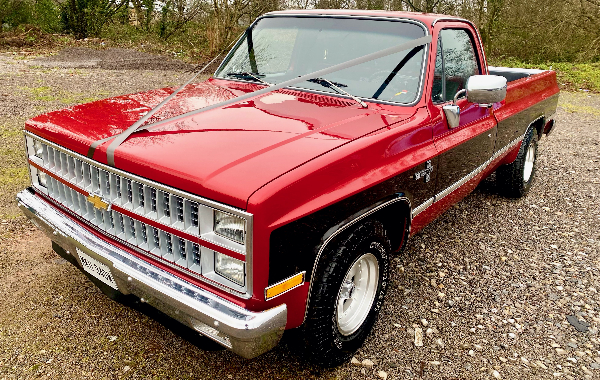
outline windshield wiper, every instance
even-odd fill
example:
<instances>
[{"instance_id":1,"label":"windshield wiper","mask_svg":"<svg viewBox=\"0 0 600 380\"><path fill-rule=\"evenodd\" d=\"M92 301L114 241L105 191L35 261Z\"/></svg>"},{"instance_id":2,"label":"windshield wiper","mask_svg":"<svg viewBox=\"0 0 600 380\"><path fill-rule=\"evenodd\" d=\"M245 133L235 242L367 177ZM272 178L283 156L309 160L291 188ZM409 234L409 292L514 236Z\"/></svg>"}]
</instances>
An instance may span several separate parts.
<instances>
[{"instance_id":1,"label":"windshield wiper","mask_svg":"<svg viewBox=\"0 0 600 380\"><path fill-rule=\"evenodd\" d=\"M333 89L339 93L344 94L350 97L358 103L364 108L368 108L367 104L357 97L340 88L341 87L347 87L347 85L335 82L330 81L324 78L316 78L308 80L309 82L316 83L324 87Z\"/></svg>"},{"instance_id":2,"label":"windshield wiper","mask_svg":"<svg viewBox=\"0 0 600 380\"><path fill-rule=\"evenodd\" d=\"M258 82L262 83L266 85L271 86L271 84L263 80L259 77L261 74L256 73L256 74L248 72L232 72L225 74L228 76L246 79L253 79Z\"/></svg>"}]
</instances>

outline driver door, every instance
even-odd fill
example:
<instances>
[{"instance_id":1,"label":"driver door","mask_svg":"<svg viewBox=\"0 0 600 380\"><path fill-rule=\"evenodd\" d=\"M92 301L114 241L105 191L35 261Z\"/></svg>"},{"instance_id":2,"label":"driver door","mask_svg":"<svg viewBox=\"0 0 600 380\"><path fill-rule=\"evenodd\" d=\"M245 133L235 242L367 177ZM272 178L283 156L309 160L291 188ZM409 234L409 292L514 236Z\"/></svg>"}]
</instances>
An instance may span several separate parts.
<instances>
[{"instance_id":1,"label":"driver door","mask_svg":"<svg viewBox=\"0 0 600 380\"><path fill-rule=\"evenodd\" d=\"M432 99L437 110L442 116L440 120L434 127L433 133L435 146L440 153L439 168L437 178L436 193L446 195L462 184L475 171L492 156L497 128L495 118L489 109L467 101L465 96L458 100L457 104L460 108L460 125L455 128L450 128L442 109L444 105L451 104L456 93L464 88L469 77L473 75L483 74L472 32L468 29L454 28L441 29L438 35L438 41Z\"/></svg>"}]
</instances>

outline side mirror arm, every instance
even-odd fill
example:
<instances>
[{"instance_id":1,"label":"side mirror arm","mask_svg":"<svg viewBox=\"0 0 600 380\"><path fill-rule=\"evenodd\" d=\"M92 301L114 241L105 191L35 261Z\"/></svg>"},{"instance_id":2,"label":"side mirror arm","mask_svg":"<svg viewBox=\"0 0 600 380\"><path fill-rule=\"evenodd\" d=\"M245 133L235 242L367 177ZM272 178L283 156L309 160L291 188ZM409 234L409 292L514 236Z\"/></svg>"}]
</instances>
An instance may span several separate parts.
<instances>
[{"instance_id":1,"label":"side mirror arm","mask_svg":"<svg viewBox=\"0 0 600 380\"><path fill-rule=\"evenodd\" d=\"M459 97L467 94L467 89L461 89L463 90L459 90L455 95L453 99L453 105L456 105Z\"/></svg>"}]
</instances>

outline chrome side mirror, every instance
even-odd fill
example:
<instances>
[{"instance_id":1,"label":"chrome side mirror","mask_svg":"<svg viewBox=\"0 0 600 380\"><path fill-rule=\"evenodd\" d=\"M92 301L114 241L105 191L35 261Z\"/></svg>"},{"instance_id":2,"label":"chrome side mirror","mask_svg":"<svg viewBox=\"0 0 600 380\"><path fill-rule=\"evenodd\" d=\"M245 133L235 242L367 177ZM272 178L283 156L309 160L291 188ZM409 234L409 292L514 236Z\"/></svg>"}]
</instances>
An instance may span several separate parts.
<instances>
[{"instance_id":1,"label":"chrome side mirror","mask_svg":"<svg viewBox=\"0 0 600 380\"><path fill-rule=\"evenodd\" d=\"M455 128L459 126L460 120L460 108L457 104L453 104L451 105L445 105L444 104L443 109L449 128Z\"/></svg>"},{"instance_id":2,"label":"chrome side mirror","mask_svg":"<svg viewBox=\"0 0 600 380\"><path fill-rule=\"evenodd\" d=\"M455 128L459 126L460 120L460 108L456 105L458 98L466 93L468 102L475 103L486 107L494 103L504 100L506 96L507 85L507 81L505 77L492 75L473 75L467 81L466 88L457 92L454 97L452 105L446 105L442 107L447 120L449 128Z\"/></svg>"},{"instance_id":3,"label":"chrome side mirror","mask_svg":"<svg viewBox=\"0 0 600 380\"><path fill-rule=\"evenodd\" d=\"M507 84L507 80L505 77L493 75L475 75L468 78L466 86L467 98L469 102L481 104L490 104L502 101L506 98Z\"/></svg>"}]
</instances>

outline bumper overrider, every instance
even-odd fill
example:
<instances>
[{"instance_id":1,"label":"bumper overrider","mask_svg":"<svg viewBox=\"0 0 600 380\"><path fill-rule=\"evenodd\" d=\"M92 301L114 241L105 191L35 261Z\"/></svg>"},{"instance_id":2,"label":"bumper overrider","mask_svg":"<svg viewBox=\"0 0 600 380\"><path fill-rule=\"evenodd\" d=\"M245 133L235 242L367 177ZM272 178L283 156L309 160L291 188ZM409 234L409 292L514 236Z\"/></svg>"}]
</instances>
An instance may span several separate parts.
<instances>
[{"instance_id":1,"label":"bumper overrider","mask_svg":"<svg viewBox=\"0 0 600 380\"><path fill-rule=\"evenodd\" d=\"M285 304L262 312L249 311L218 296L183 280L172 274L154 266L94 235L75 221L36 195L30 188L17 194L19 206L26 216L68 254L72 256L82 265L77 250L81 251L109 268L120 292L124 294L133 294L166 314L246 358L253 358L273 348L279 341L284 331L287 320L287 309Z\"/></svg>"}]
</instances>

